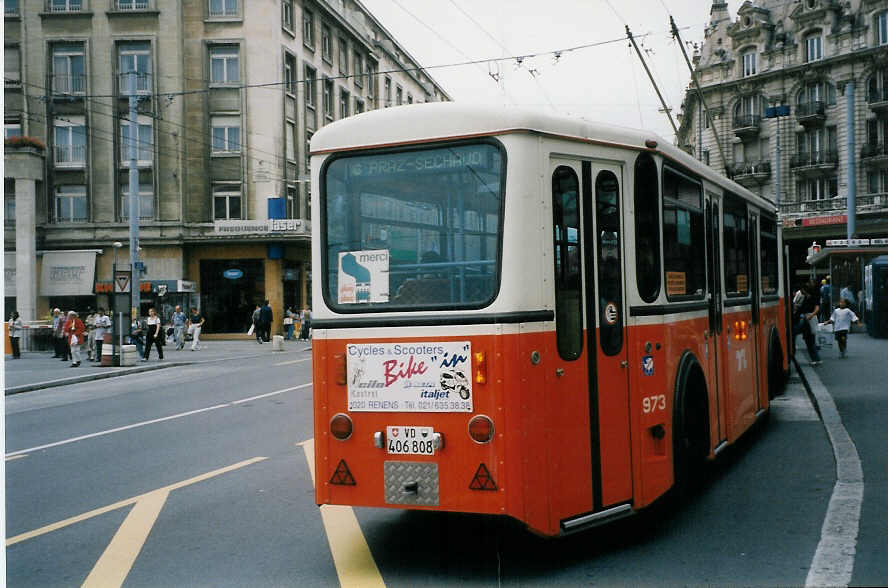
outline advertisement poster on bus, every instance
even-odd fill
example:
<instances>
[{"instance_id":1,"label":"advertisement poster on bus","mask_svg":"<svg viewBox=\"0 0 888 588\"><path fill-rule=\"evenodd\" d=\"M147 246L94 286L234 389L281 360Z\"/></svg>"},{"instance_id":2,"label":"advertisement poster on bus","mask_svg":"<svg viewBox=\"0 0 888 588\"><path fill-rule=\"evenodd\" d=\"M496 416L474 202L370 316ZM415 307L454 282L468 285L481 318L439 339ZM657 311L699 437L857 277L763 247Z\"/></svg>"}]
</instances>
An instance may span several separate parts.
<instances>
[{"instance_id":1,"label":"advertisement poster on bus","mask_svg":"<svg viewBox=\"0 0 888 588\"><path fill-rule=\"evenodd\" d=\"M365 250L363 251L340 252L338 263L338 303L343 304L378 302L389 302L389 260L390 256L388 250Z\"/></svg>"},{"instance_id":2,"label":"advertisement poster on bus","mask_svg":"<svg viewBox=\"0 0 888 588\"><path fill-rule=\"evenodd\" d=\"M347 345L348 410L367 412L473 412L471 369L471 345L469 341L455 342L375 343Z\"/></svg>"}]
</instances>

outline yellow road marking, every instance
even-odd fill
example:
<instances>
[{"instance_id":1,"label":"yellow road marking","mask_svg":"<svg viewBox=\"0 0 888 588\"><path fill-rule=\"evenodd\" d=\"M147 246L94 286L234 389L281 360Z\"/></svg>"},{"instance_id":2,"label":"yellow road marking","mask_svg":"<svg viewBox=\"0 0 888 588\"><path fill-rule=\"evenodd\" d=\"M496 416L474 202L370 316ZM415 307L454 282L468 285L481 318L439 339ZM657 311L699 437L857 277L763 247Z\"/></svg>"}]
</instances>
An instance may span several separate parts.
<instances>
[{"instance_id":1,"label":"yellow road marking","mask_svg":"<svg viewBox=\"0 0 888 588\"><path fill-rule=\"evenodd\" d=\"M311 361L311 358L305 358L303 359L286 361L273 364L273 366L280 366Z\"/></svg>"},{"instance_id":2,"label":"yellow road marking","mask_svg":"<svg viewBox=\"0 0 888 588\"><path fill-rule=\"evenodd\" d=\"M345 588L358 587L384 587L385 585L355 516L352 507L334 505L323 505L319 508L341 586ZM314 438L301 443L307 459L313 484L315 479L314 462Z\"/></svg>"},{"instance_id":3,"label":"yellow road marking","mask_svg":"<svg viewBox=\"0 0 888 588\"><path fill-rule=\"evenodd\" d=\"M169 490L157 490L144 495L135 505L124 521L83 584L83 587L91 588L96 587L121 586L129 573L161 511L169 494Z\"/></svg>"},{"instance_id":4,"label":"yellow road marking","mask_svg":"<svg viewBox=\"0 0 888 588\"><path fill-rule=\"evenodd\" d=\"M6 543L7 547L26 540L48 533L129 505L134 504L156 492L167 492L185 487L234 470L268 459L267 457L254 457L195 477L160 488L150 492L127 499L39 528L7 539Z\"/></svg>"},{"instance_id":5,"label":"yellow road marking","mask_svg":"<svg viewBox=\"0 0 888 588\"><path fill-rule=\"evenodd\" d=\"M27 457L27 454L20 454L11 456L5 458L5 461L10 461Z\"/></svg>"}]
</instances>

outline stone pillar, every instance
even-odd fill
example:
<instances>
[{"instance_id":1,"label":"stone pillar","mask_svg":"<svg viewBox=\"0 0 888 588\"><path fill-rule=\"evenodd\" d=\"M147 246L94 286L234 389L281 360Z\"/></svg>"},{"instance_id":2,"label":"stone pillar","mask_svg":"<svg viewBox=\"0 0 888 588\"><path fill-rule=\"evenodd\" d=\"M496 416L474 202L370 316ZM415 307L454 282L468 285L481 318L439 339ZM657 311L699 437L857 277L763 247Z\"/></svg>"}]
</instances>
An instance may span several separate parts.
<instances>
[{"instance_id":1,"label":"stone pillar","mask_svg":"<svg viewBox=\"0 0 888 588\"><path fill-rule=\"evenodd\" d=\"M36 182L44 177L44 160L43 149L32 145L7 146L4 156L4 176L15 180L16 215L15 231L16 252L16 301L17 309L24 322L36 320L37 293L36 250L36 223L37 201Z\"/></svg>"}]
</instances>

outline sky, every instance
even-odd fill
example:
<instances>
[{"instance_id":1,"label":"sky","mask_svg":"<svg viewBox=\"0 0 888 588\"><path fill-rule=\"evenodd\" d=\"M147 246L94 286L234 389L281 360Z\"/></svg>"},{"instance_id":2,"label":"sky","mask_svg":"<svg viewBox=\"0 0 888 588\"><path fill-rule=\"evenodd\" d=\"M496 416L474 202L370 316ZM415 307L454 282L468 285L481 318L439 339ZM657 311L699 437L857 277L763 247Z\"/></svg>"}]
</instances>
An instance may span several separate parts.
<instances>
[{"instance_id":1,"label":"sky","mask_svg":"<svg viewBox=\"0 0 888 588\"><path fill-rule=\"evenodd\" d=\"M361 0L364 5L455 101L531 108L653 131L672 142L674 132L643 66L626 38L625 26L629 26L674 117L679 113L684 91L690 81L689 70L679 47L669 31L669 15L674 17L691 58L693 43L702 43L712 1L708 0ZM496 62L440 67L462 62L507 58ZM734 19L741 1L729 1L729 11Z\"/></svg>"}]
</instances>

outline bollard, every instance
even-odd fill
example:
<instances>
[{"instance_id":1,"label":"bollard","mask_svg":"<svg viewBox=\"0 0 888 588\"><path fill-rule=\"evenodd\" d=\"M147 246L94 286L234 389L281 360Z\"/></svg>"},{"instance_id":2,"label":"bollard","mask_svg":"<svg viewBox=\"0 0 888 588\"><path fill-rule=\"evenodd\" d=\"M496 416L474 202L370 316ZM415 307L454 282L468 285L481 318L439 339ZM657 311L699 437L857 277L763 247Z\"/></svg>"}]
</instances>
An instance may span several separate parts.
<instances>
[{"instance_id":1,"label":"bollard","mask_svg":"<svg viewBox=\"0 0 888 588\"><path fill-rule=\"evenodd\" d=\"M99 364L103 367L112 367L114 364L114 356L113 335L110 333L105 333L103 339L101 363Z\"/></svg>"},{"instance_id":2,"label":"bollard","mask_svg":"<svg viewBox=\"0 0 888 588\"><path fill-rule=\"evenodd\" d=\"M128 344L121 347L120 364L122 366L135 366L139 358L136 346Z\"/></svg>"},{"instance_id":3,"label":"bollard","mask_svg":"<svg viewBox=\"0 0 888 588\"><path fill-rule=\"evenodd\" d=\"M283 351L283 336L279 335L274 335L272 338L272 351Z\"/></svg>"}]
</instances>

